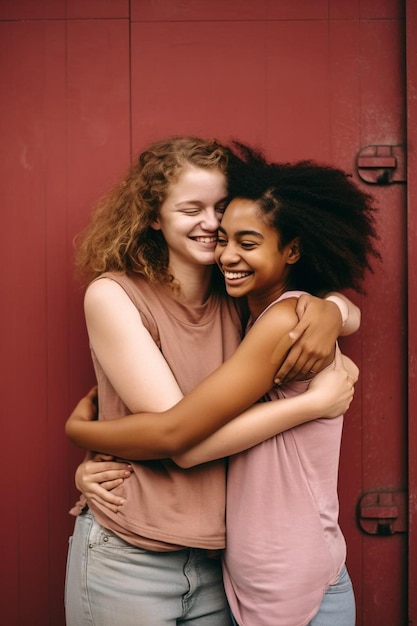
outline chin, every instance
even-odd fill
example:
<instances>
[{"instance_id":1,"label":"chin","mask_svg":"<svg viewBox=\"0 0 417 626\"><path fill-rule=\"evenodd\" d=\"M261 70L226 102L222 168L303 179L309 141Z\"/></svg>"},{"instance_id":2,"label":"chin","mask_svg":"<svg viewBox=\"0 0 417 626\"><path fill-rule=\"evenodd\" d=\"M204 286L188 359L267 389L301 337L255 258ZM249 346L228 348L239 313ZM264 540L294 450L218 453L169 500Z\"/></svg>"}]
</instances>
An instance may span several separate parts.
<instances>
[{"instance_id":1,"label":"chin","mask_svg":"<svg viewBox=\"0 0 417 626\"><path fill-rule=\"evenodd\" d=\"M239 289L232 286L226 285L226 288L227 294L234 298L238 298L243 297L247 294L244 290L239 290Z\"/></svg>"}]
</instances>

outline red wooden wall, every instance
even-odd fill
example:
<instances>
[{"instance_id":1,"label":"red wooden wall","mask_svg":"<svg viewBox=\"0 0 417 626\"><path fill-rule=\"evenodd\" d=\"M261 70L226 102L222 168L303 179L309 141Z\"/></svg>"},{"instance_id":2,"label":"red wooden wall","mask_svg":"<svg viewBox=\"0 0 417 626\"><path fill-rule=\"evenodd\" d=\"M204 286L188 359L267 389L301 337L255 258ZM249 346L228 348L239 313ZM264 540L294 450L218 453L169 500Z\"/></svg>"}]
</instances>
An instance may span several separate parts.
<instances>
[{"instance_id":1,"label":"red wooden wall","mask_svg":"<svg viewBox=\"0 0 417 626\"><path fill-rule=\"evenodd\" d=\"M417 584L417 435L417 278L417 121L417 40L415 36L417 29L417 2L407 2L406 9L406 30L407 54L406 58L407 76L406 90L407 96L407 133L408 155L407 237L408 265L408 386L408 452L407 456L409 465L408 480L408 525L408 618L411 625L417 624L417 595L415 591Z\"/></svg>"},{"instance_id":2,"label":"red wooden wall","mask_svg":"<svg viewBox=\"0 0 417 626\"><path fill-rule=\"evenodd\" d=\"M72 274L72 240L85 223L94 199L122 174L131 156L150 140L176 133L210 134L225 140L234 137L263 146L269 155L286 160L310 157L335 163L356 175L355 162L359 149L368 144L405 144L408 111L409 165L409 196L403 183L374 190L381 205L380 231L383 238L384 265L368 283L369 298L357 300L363 311L362 331L344 345L361 366L362 375L346 427L341 468L341 522L347 536L350 566L358 601L358 626L401 626L417 622L417 609L406 587L417 582L415 534L411 535L408 553L405 533L383 538L364 535L357 527L356 508L359 495L374 488L405 489L417 486L413 444L416 434L416 344L414 308L410 306L408 356L410 364L409 413L407 422L407 236L409 270L416 267L416 122L416 4L407 0L280 0L184 0L0 0L0 174L3 223L2 249L1 375L3 450L2 566L0 622L12 626L63 626L63 587L67 541L74 521L66 514L74 500L73 471L82 454L65 441L62 427L71 407L93 381L82 312L82 294ZM415 271L409 271L410 303L417 293ZM410 497L410 531L415 528L416 500ZM407 427L410 434L410 472L407 477Z\"/></svg>"}]
</instances>

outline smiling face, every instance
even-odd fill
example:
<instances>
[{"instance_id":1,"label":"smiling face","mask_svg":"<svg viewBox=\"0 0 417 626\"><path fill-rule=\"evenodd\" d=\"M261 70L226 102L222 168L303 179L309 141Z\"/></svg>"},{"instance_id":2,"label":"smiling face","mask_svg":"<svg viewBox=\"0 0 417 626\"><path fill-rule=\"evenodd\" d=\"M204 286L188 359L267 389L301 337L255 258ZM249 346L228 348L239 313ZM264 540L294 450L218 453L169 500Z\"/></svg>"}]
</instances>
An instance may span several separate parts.
<instances>
[{"instance_id":1,"label":"smiling face","mask_svg":"<svg viewBox=\"0 0 417 626\"><path fill-rule=\"evenodd\" d=\"M180 265L211 265L215 263L214 254L217 238L217 231L226 203L227 190L226 179L223 173L217 169L204 169L187 166L182 172L177 182L171 184L166 198L161 206L158 217L151 227L157 230L161 230L168 247L169 255L169 267L173 274L177 274L176 268Z\"/></svg>"},{"instance_id":2,"label":"smiling face","mask_svg":"<svg viewBox=\"0 0 417 626\"><path fill-rule=\"evenodd\" d=\"M251 314L257 316L267 306L282 294L286 289L289 270L289 266L298 261L299 257L298 241L294 239L280 250L279 245L279 234L273 227L269 226L256 202L235 197L228 206L224 214L218 233L218 240L215 253L216 260L225 277L226 288L229 295L236 297L247 296Z\"/></svg>"}]
</instances>

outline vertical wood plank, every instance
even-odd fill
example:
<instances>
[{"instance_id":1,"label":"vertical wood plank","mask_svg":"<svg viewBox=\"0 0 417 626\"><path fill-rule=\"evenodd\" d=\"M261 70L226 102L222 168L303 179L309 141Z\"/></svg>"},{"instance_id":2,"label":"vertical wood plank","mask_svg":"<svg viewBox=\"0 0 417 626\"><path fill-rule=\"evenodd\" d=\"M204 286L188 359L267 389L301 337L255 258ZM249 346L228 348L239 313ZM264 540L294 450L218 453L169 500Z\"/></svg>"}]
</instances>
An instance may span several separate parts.
<instances>
[{"instance_id":1,"label":"vertical wood plank","mask_svg":"<svg viewBox=\"0 0 417 626\"><path fill-rule=\"evenodd\" d=\"M2 608L2 620L10 626L64 626L63 595L67 539L74 522L67 513L75 498L73 479L75 464L82 456L64 437L63 424L76 399L87 390L93 380L82 310L82 293L74 282L72 240L77 231L86 223L94 199L111 184L128 163L130 151L129 31L127 21L69 22L60 21L1 22L2 70L1 110L2 204L4 211L5 244L2 248L2 283L8 296L1 312L2 353L1 374L2 407L6 416L4 461L12 480L5 482L4 497L10 512L2 521L2 536L8 538L2 565L9 575L2 577L2 590L8 597Z\"/></svg>"},{"instance_id":2,"label":"vertical wood plank","mask_svg":"<svg viewBox=\"0 0 417 626\"><path fill-rule=\"evenodd\" d=\"M132 108L135 113L132 120L133 144L135 151L153 139L174 134L194 133L206 136L210 135L225 139L235 137L257 143L265 137L265 121L263 115L265 103L265 24L250 23L194 23L182 22L132 23Z\"/></svg>"},{"instance_id":3,"label":"vertical wood plank","mask_svg":"<svg viewBox=\"0 0 417 626\"><path fill-rule=\"evenodd\" d=\"M130 156L129 30L127 21L97 20L79 21L68 21L67 95L68 155L67 175L68 179L68 246L72 253L72 239L88 222L95 200L115 183L128 165ZM87 390L92 381L90 360L82 311L82 292L73 280L70 301L69 339L70 397L73 401Z\"/></svg>"},{"instance_id":4,"label":"vertical wood plank","mask_svg":"<svg viewBox=\"0 0 417 626\"><path fill-rule=\"evenodd\" d=\"M417 625L417 599L415 591L417 584L417 459L416 451L417 431L417 275L417 113L417 41L415 35L417 31L417 4L412 0L406 0L406 35L405 39L406 49L407 84L407 141L408 151L407 184L408 190L407 194L408 208L407 220L408 244L408 421L408 470L409 510L408 553L408 619L410 625Z\"/></svg>"},{"instance_id":5,"label":"vertical wood plank","mask_svg":"<svg viewBox=\"0 0 417 626\"><path fill-rule=\"evenodd\" d=\"M383 262L367 282L368 296L364 302L362 322L362 373L361 377L362 399L362 421L361 436L363 448L362 469L362 491L398 489L407 489L406 446L406 265L406 202L404 185L396 184L385 186L367 186L376 198L380 209L378 220ZM361 112L360 133L361 147L369 145L396 145L405 143L404 54L402 46L402 23L395 19L386 19L382 9L379 19L362 19L360 23L360 100ZM389 537L363 536L363 590L362 621L364 625L384 620L388 623L406 623L406 536L399 534ZM390 570L390 580L384 574L384 562ZM372 594L373 602L365 601Z\"/></svg>"},{"instance_id":6,"label":"vertical wood plank","mask_svg":"<svg viewBox=\"0 0 417 626\"><path fill-rule=\"evenodd\" d=\"M63 27L53 23L32 22L20 23L1 24L5 38L2 42L8 52L3 75L7 87L2 108L2 134L6 169L3 182L7 212L11 214L8 236L10 244L4 266L8 268L10 281L8 295L10 309L1 326L7 330L9 348L6 361L2 362L2 402L8 420L7 429L10 442L3 454L7 467L13 468L12 481L8 487L15 497L9 500L16 506L11 515L15 525L12 533L8 534L12 543L16 539L15 563L11 570L19 569L17 579L12 578L14 588L11 595L18 599L9 623L40 624L49 618L48 521L48 494L47 449L45 443L48 439L47 408L48 369L47 358L47 297L46 280L47 248L46 233L49 174L48 136L51 129L48 125L49 107L62 106L58 88L50 101L45 96L45 88L49 77L46 69L49 53L62 58L64 40L57 32Z\"/></svg>"}]
</instances>

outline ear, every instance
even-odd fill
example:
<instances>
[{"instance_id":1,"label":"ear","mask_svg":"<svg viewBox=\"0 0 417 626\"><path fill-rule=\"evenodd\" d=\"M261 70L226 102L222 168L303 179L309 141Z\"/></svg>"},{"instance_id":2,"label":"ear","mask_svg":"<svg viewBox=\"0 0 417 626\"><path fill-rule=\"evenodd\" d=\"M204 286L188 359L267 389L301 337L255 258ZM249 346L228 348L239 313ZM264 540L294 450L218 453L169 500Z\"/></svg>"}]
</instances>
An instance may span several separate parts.
<instances>
[{"instance_id":1,"label":"ear","mask_svg":"<svg viewBox=\"0 0 417 626\"><path fill-rule=\"evenodd\" d=\"M296 237L288 244L287 261L288 264L294 264L299 261L301 255L300 250L300 244L299 237Z\"/></svg>"},{"instance_id":2,"label":"ear","mask_svg":"<svg viewBox=\"0 0 417 626\"><path fill-rule=\"evenodd\" d=\"M154 230L161 230L161 226L159 222L159 218L158 217L155 221L150 224L150 228L152 228Z\"/></svg>"}]
</instances>

